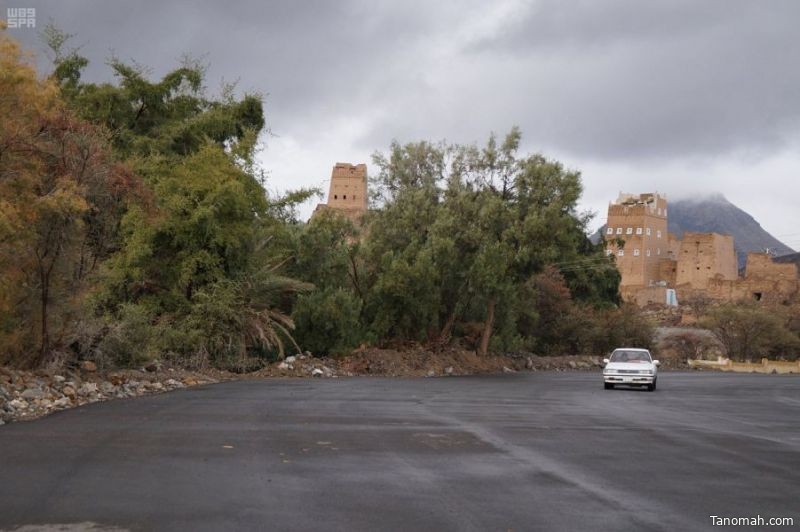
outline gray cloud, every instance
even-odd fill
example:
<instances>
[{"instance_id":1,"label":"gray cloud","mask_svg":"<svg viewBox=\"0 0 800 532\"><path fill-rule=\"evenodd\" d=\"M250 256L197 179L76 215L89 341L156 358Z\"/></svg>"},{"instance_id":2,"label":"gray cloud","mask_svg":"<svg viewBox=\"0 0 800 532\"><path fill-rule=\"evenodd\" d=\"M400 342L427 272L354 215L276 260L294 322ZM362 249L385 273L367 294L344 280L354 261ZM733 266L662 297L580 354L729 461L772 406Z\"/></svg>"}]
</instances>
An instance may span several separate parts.
<instances>
[{"instance_id":1,"label":"gray cloud","mask_svg":"<svg viewBox=\"0 0 800 532\"><path fill-rule=\"evenodd\" d=\"M373 150L385 148L390 140L446 139L461 142L483 141L490 130L503 133L513 125L522 126L526 148L563 158L569 166L584 169L588 204L602 211L604 198L613 198L620 188L689 193L696 187L741 196L778 225L797 222L788 196L800 194L799 186L785 181L800 165L797 152L800 111L800 34L794 27L800 18L800 3L788 0L761 2L738 0L625 0L458 2L393 2L344 1L258 2L169 1L109 2L101 0L21 0L14 5L37 8L39 26L52 17L64 30L78 34L75 40L92 62L86 76L96 80L110 77L104 61L111 53L150 66L155 77L176 66L183 52L202 57L210 64L208 86L214 90L222 79L239 81L240 90L264 92L268 122L278 137L266 138L265 166L271 169L275 188L324 183L335 160L366 161ZM33 30L12 30L26 46L42 49Z\"/></svg>"},{"instance_id":2,"label":"gray cloud","mask_svg":"<svg viewBox=\"0 0 800 532\"><path fill-rule=\"evenodd\" d=\"M742 148L770 151L795 138L800 114L800 72L793 64L800 51L800 34L794 28L800 16L800 5L795 2L641 2L637 1L569 2L546 0L526 6L495 33L469 43L446 64L436 65L448 73L450 100L436 117L444 120L448 130L457 131L448 112L450 104L466 116L477 114L484 124L493 118L499 123L518 122L535 145L570 153L600 158L665 157L696 155L716 155ZM401 132L414 131L422 116L411 114L376 125L375 131L386 131L393 121Z\"/></svg>"}]
</instances>

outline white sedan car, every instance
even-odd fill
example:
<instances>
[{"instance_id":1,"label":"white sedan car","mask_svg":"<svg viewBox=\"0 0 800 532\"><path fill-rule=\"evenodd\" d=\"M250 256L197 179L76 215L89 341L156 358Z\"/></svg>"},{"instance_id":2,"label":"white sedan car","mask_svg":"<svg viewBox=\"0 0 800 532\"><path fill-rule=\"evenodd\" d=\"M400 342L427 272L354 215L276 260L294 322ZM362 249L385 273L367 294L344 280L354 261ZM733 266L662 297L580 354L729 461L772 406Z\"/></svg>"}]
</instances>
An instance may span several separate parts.
<instances>
[{"instance_id":1,"label":"white sedan car","mask_svg":"<svg viewBox=\"0 0 800 532\"><path fill-rule=\"evenodd\" d=\"M605 366L603 370L604 385L605 389L612 389L618 384L633 386L646 386L649 392L656 390L658 360L653 360L649 351L645 349L631 348L617 348L608 358L604 360Z\"/></svg>"}]
</instances>

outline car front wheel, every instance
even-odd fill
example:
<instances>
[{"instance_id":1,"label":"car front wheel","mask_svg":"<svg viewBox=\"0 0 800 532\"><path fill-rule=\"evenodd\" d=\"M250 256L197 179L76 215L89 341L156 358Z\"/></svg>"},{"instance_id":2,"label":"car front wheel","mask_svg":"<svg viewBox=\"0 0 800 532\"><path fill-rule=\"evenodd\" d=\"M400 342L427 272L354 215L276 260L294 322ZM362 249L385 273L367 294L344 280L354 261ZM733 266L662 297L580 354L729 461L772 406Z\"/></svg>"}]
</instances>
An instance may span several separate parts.
<instances>
[{"instance_id":1,"label":"car front wheel","mask_svg":"<svg viewBox=\"0 0 800 532\"><path fill-rule=\"evenodd\" d=\"M614 388L614 384L612 383L604 383L604 389L609 390Z\"/></svg>"},{"instance_id":2,"label":"car front wheel","mask_svg":"<svg viewBox=\"0 0 800 532\"><path fill-rule=\"evenodd\" d=\"M655 380L651 383L653 384L648 384L647 387L648 391L655 391L657 386L657 380Z\"/></svg>"}]
</instances>

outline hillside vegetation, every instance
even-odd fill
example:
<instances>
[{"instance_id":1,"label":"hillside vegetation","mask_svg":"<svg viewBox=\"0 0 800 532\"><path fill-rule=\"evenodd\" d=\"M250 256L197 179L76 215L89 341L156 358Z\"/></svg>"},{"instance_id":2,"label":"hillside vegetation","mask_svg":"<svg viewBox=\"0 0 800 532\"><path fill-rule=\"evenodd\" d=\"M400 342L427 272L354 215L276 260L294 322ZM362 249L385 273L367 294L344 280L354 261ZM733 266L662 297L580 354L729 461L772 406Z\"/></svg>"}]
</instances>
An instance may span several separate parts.
<instances>
[{"instance_id":1,"label":"hillside vegetation","mask_svg":"<svg viewBox=\"0 0 800 532\"><path fill-rule=\"evenodd\" d=\"M316 355L340 355L362 344L381 347L423 344L434 350L457 344L479 353L525 351L546 354L595 354L622 343L649 346L653 330L635 308L619 305L619 274L603 250L585 237L589 217L576 211L582 188L579 173L539 154L519 154L521 133L515 128L500 139L491 134L483 146L423 142L395 143L374 156L371 209L360 227L329 211L305 223L298 220L294 209L316 192L301 189L276 198L265 193L266 174L256 161L258 141L266 126L263 97L227 87L214 96L205 88L203 66L188 61L155 81L140 68L111 59L114 83L90 83L81 78L88 61L67 47L67 36L51 27L45 31L55 57L53 74L40 78L12 39L0 31L0 243L0 363L24 367L72 365L90 359L105 367L141 366L154 358L185 366L248 370L306 348Z\"/></svg>"}]
</instances>

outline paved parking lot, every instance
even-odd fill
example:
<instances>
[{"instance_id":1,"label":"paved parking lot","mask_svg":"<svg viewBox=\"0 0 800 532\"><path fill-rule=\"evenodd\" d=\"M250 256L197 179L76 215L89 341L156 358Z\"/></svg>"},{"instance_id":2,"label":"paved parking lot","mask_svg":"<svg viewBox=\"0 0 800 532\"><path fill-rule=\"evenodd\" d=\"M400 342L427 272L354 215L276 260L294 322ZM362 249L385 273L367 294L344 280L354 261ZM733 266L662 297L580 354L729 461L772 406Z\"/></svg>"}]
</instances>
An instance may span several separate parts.
<instances>
[{"instance_id":1,"label":"paved parking lot","mask_svg":"<svg viewBox=\"0 0 800 532\"><path fill-rule=\"evenodd\" d=\"M790 516L800 528L800 376L748 375L709 373L661 373L657 393L634 390L603 391L599 373L572 372L422 379L386 379L372 378L240 381L188 389L162 395L102 403L60 412L43 419L0 427L0 529L38 529L73 523L72 529L131 530L713 530L709 516Z\"/></svg>"}]
</instances>

